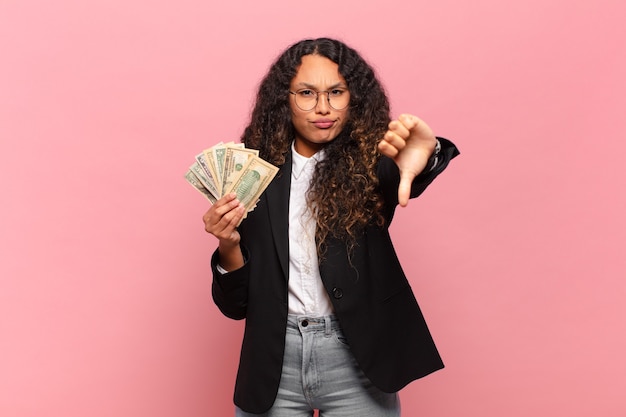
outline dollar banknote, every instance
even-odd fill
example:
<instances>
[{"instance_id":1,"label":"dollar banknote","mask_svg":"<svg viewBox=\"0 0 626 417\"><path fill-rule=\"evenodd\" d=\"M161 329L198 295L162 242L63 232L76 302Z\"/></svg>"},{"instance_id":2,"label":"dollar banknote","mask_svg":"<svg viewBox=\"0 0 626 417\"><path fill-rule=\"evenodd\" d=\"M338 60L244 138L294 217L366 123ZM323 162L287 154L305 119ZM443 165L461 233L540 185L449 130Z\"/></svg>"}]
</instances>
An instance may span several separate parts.
<instances>
[{"instance_id":1,"label":"dollar banknote","mask_svg":"<svg viewBox=\"0 0 626 417\"><path fill-rule=\"evenodd\" d=\"M258 150L245 148L243 144L227 143L220 142L212 147L204 150L195 156L196 160L189 168L185 176L186 180L213 204L225 194L233 192L246 208L246 215L255 208L261 195L278 172L278 168L259 157Z\"/></svg>"},{"instance_id":2,"label":"dollar banknote","mask_svg":"<svg viewBox=\"0 0 626 417\"><path fill-rule=\"evenodd\" d=\"M213 157L214 163L214 167L217 177L218 175L217 181L219 181L219 190L222 191L223 187L223 178L225 167L225 160L226 152L228 148L244 148L244 144L237 144L233 142L229 142L227 143L221 143L211 148L210 149Z\"/></svg>"},{"instance_id":3,"label":"dollar banknote","mask_svg":"<svg viewBox=\"0 0 626 417\"><path fill-rule=\"evenodd\" d=\"M257 157L249 161L232 184L231 188L224 190L228 193L232 192L236 193L238 199L246 208L248 212L253 210L257 203L261 195L278 172L278 168L271 164Z\"/></svg>"},{"instance_id":4,"label":"dollar banknote","mask_svg":"<svg viewBox=\"0 0 626 417\"><path fill-rule=\"evenodd\" d=\"M206 189L217 199L219 199L221 195L221 188L218 189L219 182L217 181L213 172L210 168L206 153L202 152L195 157L197 164L201 167L207 183Z\"/></svg>"},{"instance_id":5,"label":"dollar banknote","mask_svg":"<svg viewBox=\"0 0 626 417\"><path fill-rule=\"evenodd\" d=\"M211 173L211 177L215 180L215 187L219 195L221 195L222 186L221 175L220 171L217 167L217 162L215 157L215 153L213 148L208 148L210 149L203 150L204 159L207 163L208 169Z\"/></svg>"},{"instance_id":6,"label":"dollar banknote","mask_svg":"<svg viewBox=\"0 0 626 417\"><path fill-rule=\"evenodd\" d=\"M214 204L217 200L204 186L197 177L190 169L185 175L186 180L197 190Z\"/></svg>"},{"instance_id":7,"label":"dollar banknote","mask_svg":"<svg viewBox=\"0 0 626 417\"><path fill-rule=\"evenodd\" d=\"M242 170L248 163L250 161L258 155L258 151L244 148L226 147L224 154L223 165L223 169L222 186L223 190L227 190L231 189L233 181L238 178Z\"/></svg>"}]
</instances>

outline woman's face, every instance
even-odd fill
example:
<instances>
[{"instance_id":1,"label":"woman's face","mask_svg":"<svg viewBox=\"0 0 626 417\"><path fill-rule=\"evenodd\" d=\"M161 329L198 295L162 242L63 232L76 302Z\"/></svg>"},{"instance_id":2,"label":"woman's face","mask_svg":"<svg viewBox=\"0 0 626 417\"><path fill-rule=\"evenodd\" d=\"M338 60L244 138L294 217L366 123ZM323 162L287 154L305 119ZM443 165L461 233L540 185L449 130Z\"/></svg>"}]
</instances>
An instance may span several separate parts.
<instances>
[{"instance_id":1,"label":"woman's face","mask_svg":"<svg viewBox=\"0 0 626 417\"><path fill-rule=\"evenodd\" d=\"M342 103L349 95L345 79L339 72L337 64L325 57L318 55L304 55L296 74L290 84L290 91L294 93L304 89L309 90L300 93L299 97L305 97L313 92L320 92L317 102L311 110L306 111L301 109L296 103L296 95L290 93L290 105L292 117L292 122L296 131L295 148L298 153L309 158L338 136L345 124L348 116L348 106L339 111L329 105L328 96L325 91L331 92L331 103L338 107L337 103ZM343 99L333 98L333 94L344 94Z\"/></svg>"}]
</instances>

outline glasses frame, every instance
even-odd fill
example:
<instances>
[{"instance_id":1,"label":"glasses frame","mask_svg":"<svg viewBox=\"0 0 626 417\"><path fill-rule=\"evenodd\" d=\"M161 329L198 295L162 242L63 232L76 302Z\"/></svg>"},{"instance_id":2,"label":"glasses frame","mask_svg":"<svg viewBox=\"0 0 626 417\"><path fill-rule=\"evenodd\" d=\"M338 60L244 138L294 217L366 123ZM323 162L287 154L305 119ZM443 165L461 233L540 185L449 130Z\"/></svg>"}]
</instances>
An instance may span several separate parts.
<instances>
[{"instance_id":1,"label":"glasses frame","mask_svg":"<svg viewBox=\"0 0 626 417\"><path fill-rule=\"evenodd\" d=\"M333 88L329 90L319 91L315 90L311 88L302 88L295 91L289 90L289 93L294 95L294 101L296 105L300 110L305 111L310 111L314 110L317 106L319 101L319 97L321 93L326 93L327 102L329 106L333 109L338 111L346 109L350 103L350 97L348 97L348 101L346 105L340 108L335 107L331 102L330 95L331 91L339 89L343 91L349 95L350 93L347 88L342 87L340 88ZM297 97L298 93L305 90L308 90L315 93L315 104L309 109L305 109L300 106L297 101Z\"/></svg>"}]
</instances>

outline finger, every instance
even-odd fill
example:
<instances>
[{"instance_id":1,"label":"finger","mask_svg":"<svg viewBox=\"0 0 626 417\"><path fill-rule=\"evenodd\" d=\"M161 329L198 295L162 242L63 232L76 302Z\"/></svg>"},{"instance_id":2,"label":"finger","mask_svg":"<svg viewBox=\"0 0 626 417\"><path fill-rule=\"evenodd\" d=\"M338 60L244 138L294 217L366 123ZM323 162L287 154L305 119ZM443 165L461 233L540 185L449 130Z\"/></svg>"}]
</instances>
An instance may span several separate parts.
<instances>
[{"instance_id":1,"label":"finger","mask_svg":"<svg viewBox=\"0 0 626 417\"><path fill-rule=\"evenodd\" d=\"M434 136L432 129L422 120L416 116L409 114L403 114L399 116L398 120L414 135L416 134L423 137L430 136Z\"/></svg>"},{"instance_id":2,"label":"finger","mask_svg":"<svg viewBox=\"0 0 626 417\"><path fill-rule=\"evenodd\" d=\"M410 134L409 130L414 125L408 122L410 120L407 115L401 115L398 120L394 120L389 123L388 127L388 131L394 133L404 139L408 138Z\"/></svg>"},{"instance_id":3,"label":"finger","mask_svg":"<svg viewBox=\"0 0 626 417\"><path fill-rule=\"evenodd\" d=\"M401 173L400 183L398 189L398 201L401 207L406 207L409 201L412 182L416 175L409 173Z\"/></svg>"},{"instance_id":4,"label":"finger","mask_svg":"<svg viewBox=\"0 0 626 417\"><path fill-rule=\"evenodd\" d=\"M226 221L225 229L230 229L231 232L234 231L241 222L245 214L246 210L245 206L240 203L236 208L230 211L224 216L223 216L222 220Z\"/></svg>"},{"instance_id":5,"label":"finger","mask_svg":"<svg viewBox=\"0 0 626 417\"><path fill-rule=\"evenodd\" d=\"M227 214L241 206L243 206L241 202L238 199L234 198L233 199L226 202L222 205L216 208L216 214L222 216L226 215Z\"/></svg>"},{"instance_id":6,"label":"finger","mask_svg":"<svg viewBox=\"0 0 626 417\"><path fill-rule=\"evenodd\" d=\"M405 129L410 130L414 129L420 123L420 119L417 117L413 115L409 114L402 114L398 117L398 121L401 122Z\"/></svg>"},{"instance_id":7,"label":"finger","mask_svg":"<svg viewBox=\"0 0 626 417\"><path fill-rule=\"evenodd\" d=\"M230 238L236 231L236 229L244 215L246 210L243 204L239 203L236 207L230 210L222 216L212 218L215 222L209 222L206 227L207 232L211 233L218 238Z\"/></svg>"},{"instance_id":8,"label":"finger","mask_svg":"<svg viewBox=\"0 0 626 417\"><path fill-rule=\"evenodd\" d=\"M212 213L220 207L226 204L227 204L236 198L236 194L234 193L230 193L218 199L213 205L212 203L211 207L207 211L203 217L204 220L210 213Z\"/></svg>"},{"instance_id":9,"label":"finger","mask_svg":"<svg viewBox=\"0 0 626 417\"><path fill-rule=\"evenodd\" d=\"M379 143L378 149L382 154L391 158L395 158L397 154L405 148L406 144L406 140L398 134L388 129L383 138Z\"/></svg>"},{"instance_id":10,"label":"finger","mask_svg":"<svg viewBox=\"0 0 626 417\"><path fill-rule=\"evenodd\" d=\"M221 218L224 215L238 206L240 203L237 199L235 193L230 193L217 201L207 212L204 217L205 223L215 217ZM213 220L214 223L218 221L218 218Z\"/></svg>"},{"instance_id":11,"label":"finger","mask_svg":"<svg viewBox=\"0 0 626 417\"><path fill-rule=\"evenodd\" d=\"M378 149L381 154L393 159L399 153L398 149L383 139L378 145Z\"/></svg>"},{"instance_id":12,"label":"finger","mask_svg":"<svg viewBox=\"0 0 626 417\"><path fill-rule=\"evenodd\" d=\"M205 224L205 230L210 233L214 234L219 233L226 227L233 215L232 212L243 206L235 197L234 193L233 195L229 195L219 200L207 211L203 217L203 220Z\"/></svg>"},{"instance_id":13,"label":"finger","mask_svg":"<svg viewBox=\"0 0 626 417\"><path fill-rule=\"evenodd\" d=\"M406 146L406 139L408 136L408 131L406 131L407 137L404 137L394 131L388 130L383 137L383 141L384 141L393 146L400 151Z\"/></svg>"},{"instance_id":14,"label":"finger","mask_svg":"<svg viewBox=\"0 0 626 417\"><path fill-rule=\"evenodd\" d=\"M223 196L223 197L216 201L217 202L213 205L218 209L225 206L232 205L233 202L236 201L236 197L237 197L236 193L230 193Z\"/></svg>"}]
</instances>

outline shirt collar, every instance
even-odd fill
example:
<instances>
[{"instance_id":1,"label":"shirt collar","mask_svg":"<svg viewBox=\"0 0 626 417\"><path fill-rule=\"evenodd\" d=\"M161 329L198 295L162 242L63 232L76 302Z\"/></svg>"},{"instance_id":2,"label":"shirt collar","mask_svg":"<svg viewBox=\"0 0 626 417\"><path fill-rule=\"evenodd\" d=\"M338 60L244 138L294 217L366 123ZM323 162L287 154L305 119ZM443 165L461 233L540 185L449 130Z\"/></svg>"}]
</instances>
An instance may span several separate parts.
<instances>
[{"instance_id":1,"label":"shirt collar","mask_svg":"<svg viewBox=\"0 0 626 417\"><path fill-rule=\"evenodd\" d=\"M299 154L295 149L295 141L293 141L291 145L292 159L292 174L297 180L305 169L313 170L317 162L324 159L325 154L325 150L323 149L319 151L310 157L306 157Z\"/></svg>"}]
</instances>

